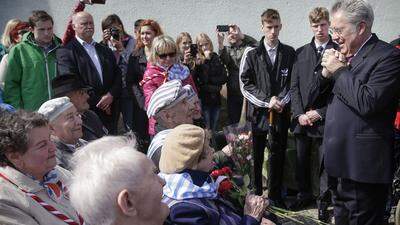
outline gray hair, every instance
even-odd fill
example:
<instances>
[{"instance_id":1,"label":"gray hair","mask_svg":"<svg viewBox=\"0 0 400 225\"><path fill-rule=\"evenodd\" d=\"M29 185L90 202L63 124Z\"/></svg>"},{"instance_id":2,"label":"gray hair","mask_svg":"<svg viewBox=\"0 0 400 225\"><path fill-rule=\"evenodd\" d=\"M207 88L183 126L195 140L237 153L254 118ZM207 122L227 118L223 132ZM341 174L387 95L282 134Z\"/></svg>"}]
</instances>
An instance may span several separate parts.
<instances>
[{"instance_id":1,"label":"gray hair","mask_svg":"<svg viewBox=\"0 0 400 225\"><path fill-rule=\"evenodd\" d=\"M357 25L362 21L365 21L368 29L371 30L373 24L374 18L374 13L371 5L365 0L338 0L332 7L331 11L332 15L340 11L344 13L348 19L350 23L356 26Z\"/></svg>"},{"instance_id":2,"label":"gray hair","mask_svg":"<svg viewBox=\"0 0 400 225\"><path fill-rule=\"evenodd\" d=\"M144 154L136 150L136 139L133 137L117 137L110 136L101 138L90 143L74 154L73 161L73 178L70 187L70 200L72 205L80 214L87 224L107 225L115 223L117 213L117 195L124 189L135 191L141 187L144 171L142 164L143 160L148 160Z\"/></svg>"}]
</instances>

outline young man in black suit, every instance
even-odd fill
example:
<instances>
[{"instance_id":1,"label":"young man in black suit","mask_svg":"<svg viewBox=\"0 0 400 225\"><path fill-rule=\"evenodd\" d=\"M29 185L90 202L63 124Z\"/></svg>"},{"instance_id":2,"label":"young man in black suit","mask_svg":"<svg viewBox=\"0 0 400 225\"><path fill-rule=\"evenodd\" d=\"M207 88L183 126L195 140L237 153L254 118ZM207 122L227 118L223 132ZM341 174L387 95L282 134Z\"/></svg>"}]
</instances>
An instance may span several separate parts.
<instances>
[{"instance_id":1,"label":"young man in black suit","mask_svg":"<svg viewBox=\"0 0 400 225\"><path fill-rule=\"evenodd\" d=\"M293 64L295 57L295 50L291 47L280 42L278 37L282 26L280 16L278 11L273 9L267 9L261 16L262 29L264 36L260 42L259 47L246 49L241 61L239 76L240 76L240 87L243 95L249 102L247 116L252 123L253 137L253 148L256 194L260 195L263 191L262 186L262 167L264 159L264 150L267 144L269 149L269 172L268 197L279 206L285 207L281 194L282 190L282 181L288 129L290 120L290 108L288 104L290 100L289 94L291 73ZM267 135L269 131L272 139L267 141Z\"/></svg>"},{"instance_id":2,"label":"young man in black suit","mask_svg":"<svg viewBox=\"0 0 400 225\"><path fill-rule=\"evenodd\" d=\"M325 152L324 162L327 173L336 184L332 189L336 224L361 224L365 225L382 224L388 190L393 179L394 165L393 126L400 89L400 51L387 43L380 40L372 31L374 16L372 6L363 0L340 0L334 4L331 11L332 17L332 38L338 44L339 50L326 50L323 56L321 65L324 67L320 78L322 87L327 83L334 82L333 97L328 106L325 125L323 144Z\"/></svg>"},{"instance_id":3,"label":"young man in black suit","mask_svg":"<svg viewBox=\"0 0 400 225\"><path fill-rule=\"evenodd\" d=\"M75 30L76 36L65 46L57 50L58 70L59 75L68 74L78 74L81 82L86 85L91 87L93 91L91 92L89 100L90 109L94 111L100 118L110 134L117 134L118 112L117 105L117 100L120 94L122 85L121 80L121 72L117 64L112 51L107 47L97 43L93 39L94 29L93 18L88 12L78 12L72 16L73 29Z\"/></svg>"},{"instance_id":4,"label":"young man in black suit","mask_svg":"<svg viewBox=\"0 0 400 225\"><path fill-rule=\"evenodd\" d=\"M313 203L313 195L311 185L311 163L310 158L311 154L311 150L313 146L319 149L320 162L322 163L323 154L321 147L326 111L329 97L332 89L332 85L321 91L314 84L322 72L321 60L323 52L336 46L329 35L329 27L330 25L328 9L321 7L315 7L309 14L309 20L311 29L314 35L310 43L303 46L296 50L297 59L293 67L291 82L291 98L292 120L292 126L295 137L297 154L296 161L296 179L299 190L296 201L290 208L296 210L301 209ZM327 222L328 217L327 208L330 201L330 195L327 189L327 177L322 164L320 163L320 173L321 177L320 184L319 219L323 220Z\"/></svg>"}]
</instances>

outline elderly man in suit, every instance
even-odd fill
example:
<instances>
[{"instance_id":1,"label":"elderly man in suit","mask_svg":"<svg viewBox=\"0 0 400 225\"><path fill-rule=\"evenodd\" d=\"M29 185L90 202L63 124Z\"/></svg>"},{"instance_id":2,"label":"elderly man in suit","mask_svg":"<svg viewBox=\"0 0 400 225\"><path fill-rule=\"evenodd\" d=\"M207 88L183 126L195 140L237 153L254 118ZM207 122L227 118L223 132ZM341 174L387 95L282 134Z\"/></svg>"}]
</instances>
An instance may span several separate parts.
<instances>
[{"instance_id":1,"label":"elderly man in suit","mask_svg":"<svg viewBox=\"0 0 400 225\"><path fill-rule=\"evenodd\" d=\"M89 101L90 109L95 111L111 134L117 134L118 113L116 101L120 94L121 86L121 72L117 64L113 53L109 48L97 43L93 39L94 29L93 18L88 12L79 12L73 15L72 22L76 35L67 45L57 51L58 69L59 75L70 74L79 74L79 78L82 83L92 88L93 90L90 95Z\"/></svg>"},{"instance_id":2,"label":"elderly man in suit","mask_svg":"<svg viewBox=\"0 0 400 225\"><path fill-rule=\"evenodd\" d=\"M282 27L280 16L278 11L274 9L267 9L261 16L262 30L265 36L260 40L260 45L256 48L246 49L241 61L241 65L239 75L240 86L243 96L249 101L248 114L248 119L252 121L254 163L256 194L262 195L262 167L264 159L264 151L266 144L266 139L268 132L273 139L269 141L269 177L268 194L270 199L280 206L285 207L281 194L282 190L283 167L285 157L287 137L290 120L289 114L290 110L288 103L290 99L289 94L291 72L295 57L295 50L290 46L284 44L279 41L279 33Z\"/></svg>"},{"instance_id":3,"label":"elderly man in suit","mask_svg":"<svg viewBox=\"0 0 400 225\"><path fill-rule=\"evenodd\" d=\"M363 0L340 0L334 4L331 11L332 17L331 27L333 39L339 46L339 50L325 50L322 61L323 70L320 79L321 89L328 83L334 82L333 97L328 106L326 117L323 145L325 149L325 167L335 184L333 188L335 217L335 224L382 224L383 216L389 187L393 177L393 124L399 95L400 77L400 51L387 43L380 40L372 31L374 16L372 6Z\"/></svg>"},{"instance_id":4,"label":"elderly man in suit","mask_svg":"<svg viewBox=\"0 0 400 225\"><path fill-rule=\"evenodd\" d=\"M315 7L309 14L309 20L311 29L314 35L310 42L296 50L297 59L293 67L291 83L291 92L292 126L295 137L297 154L296 161L296 179L299 190L297 197L297 201L290 207L293 209L301 209L312 203L313 198L311 184L311 149L313 145L318 148L321 161L322 163L323 152L321 148L326 111L329 97L331 93L332 84L320 92L316 87L315 82L321 74L322 70L321 62L322 54L326 49L330 49L336 47L329 35L329 27L330 25L328 9L321 7ZM320 173L320 190L319 207L319 219L323 220L327 223L328 217L327 208L330 197L327 186L327 177L321 162Z\"/></svg>"}]
</instances>

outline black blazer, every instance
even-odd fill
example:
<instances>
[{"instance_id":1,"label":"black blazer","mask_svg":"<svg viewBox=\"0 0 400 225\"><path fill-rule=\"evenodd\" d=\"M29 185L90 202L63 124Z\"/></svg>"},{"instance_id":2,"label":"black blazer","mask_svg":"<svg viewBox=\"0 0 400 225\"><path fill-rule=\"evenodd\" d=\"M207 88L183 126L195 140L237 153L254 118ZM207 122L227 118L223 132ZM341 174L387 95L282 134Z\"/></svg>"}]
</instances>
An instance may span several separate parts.
<instances>
[{"instance_id":1,"label":"black blazer","mask_svg":"<svg viewBox=\"0 0 400 225\"><path fill-rule=\"evenodd\" d=\"M84 48L75 37L65 46L58 49L56 53L57 57L57 63L58 75L68 74L72 73L78 75L80 80L86 85L90 86L93 90L89 93L90 97L88 102L93 110L100 99L100 98L108 92L115 98L119 97L122 86L121 79L121 72L117 64L113 53L109 48L97 43L94 45L102 67L103 84L101 82L97 70L94 64Z\"/></svg>"},{"instance_id":2,"label":"black blazer","mask_svg":"<svg viewBox=\"0 0 400 225\"><path fill-rule=\"evenodd\" d=\"M371 38L352 59L349 67L336 72L334 78L333 97L328 106L326 117L323 145L325 149L325 169L330 176L350 179L358 182L373 183L391 183L394 170L393 140L393 126L400 89L400 51L387 43L380 40L374 33ZM321 77L321 86L331 81Z\"/></svg>"},{"instance_id":3,"label":"black blazer","mask_svg":"<svg viewBox=\"0 0 400 225\"><path fill-rule=\"evenodd\" d=\"M292 129L295 134L306 134L312 137L322 137L323 135L324 123L328 101L333 85L329 85L324 89L320 91L316 83L321 75L322 70L321 61L322 57L318 59L317 52L313 37L311 42L303 46L296 50L296 62L294 63L291 80L291 88L290 93L291 99L292 121ZM316 110L322 118L322 120L317 121L311 126L301 126L298 122L298 117L311 109ZM335 48L338 46L330 39L325 48L326 49Z\"/></svg>"},{"instance_id":4,"label":"black blazer","mask_svg":"<svg viewBox=\"0 0 400 225\"><path fill-rule=\"evenodd\" d=\"M295 58L295 50L290 46L280 43L279 43L276 56L275 64L272 65L265 48L264 43L264 36L260 42L259 46L255 48L247 48L243 55L239 74L240 87L243 95L249 102L247 109L247 119L257 124L260 129L266 129L267 124L266 121L267 110L268 104L272 96L276 96L282 98L289 97L290 83L292 69ZM286 104L283 113L276 115L288 115L290 107L290 104Z\"/></svg>"},{"instance_id":5,"label":"black blazer","mask_svg":"<svg viewBox=\"0 0 400 225\"><path fill-rule=\"evenodd\" d=\"M145 100L142 87L139 85L140 81L142 81L144 72L145 72L147 65L147 61L146 56L144 51L144 47L136 51L130 56L128 64L128 68L126 82L128 87L131 87L133 93L134 99L134 104L139 108L144 110L145 109L144 104Z\"/></svg>"}]
</instances>

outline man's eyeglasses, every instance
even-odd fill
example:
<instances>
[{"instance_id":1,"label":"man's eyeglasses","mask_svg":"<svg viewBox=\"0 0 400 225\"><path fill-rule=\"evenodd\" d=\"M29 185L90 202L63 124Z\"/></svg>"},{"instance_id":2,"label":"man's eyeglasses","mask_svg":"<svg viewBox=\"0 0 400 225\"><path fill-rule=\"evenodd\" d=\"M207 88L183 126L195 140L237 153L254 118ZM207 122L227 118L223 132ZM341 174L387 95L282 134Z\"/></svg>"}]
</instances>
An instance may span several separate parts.
<instances>
[{"instance_id":1,"label":"man's eyeglasses","mask_svg":"<svg viewBox=\"0 0 400 225\"><path fill-rule=\"evenodd\" d=\"M169 53L161 54L157 55L160 57L158 58L164 59L168 57L168 55L171 59L172 58L176 56L176 52L173 52Z\"/></svg>"},{"instance_id":2,"label":"man's eyeglasses","mask_svg":"<svg viewBox=\"0 0 400 225\"><path fill-rule=\"evenodd\" d=\"M337 34L338 36L342 36L343 28L336 28L332 27L330 28L329 29L329 33L330 35Z\"/></svg>"}]
</instances>

